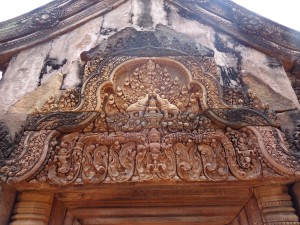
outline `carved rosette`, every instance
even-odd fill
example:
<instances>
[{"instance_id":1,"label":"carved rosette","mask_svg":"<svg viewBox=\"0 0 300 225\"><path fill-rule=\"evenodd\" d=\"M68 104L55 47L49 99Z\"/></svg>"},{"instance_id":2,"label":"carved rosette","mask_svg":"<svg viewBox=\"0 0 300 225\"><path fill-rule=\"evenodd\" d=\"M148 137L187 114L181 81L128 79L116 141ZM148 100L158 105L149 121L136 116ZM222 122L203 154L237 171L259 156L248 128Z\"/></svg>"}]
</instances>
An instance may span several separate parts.
<instances>
[{"instance_id":1,"label":"carved rosette","mask_svg":"<svg viewBox=\"0 0 300 225\"><path fill-rule=\"evenodd\" d=\"M226 104L222 99L217 79L204 68L214 68L200 65L203 59L198 61L188 57L138 57L124 56L113 57L104 63L100 60L93 60L85 66L86 79L79 97L72 91L65 91L63 97L54 97L61 102L75 102L62 109L49 107L49 100L40 111L30 117L29 124L33 131L26 132L19 146L19 158L7 162L6 170L2 169L3 177L11 182L29 181L34 182L46 182L60 186L64 185L90 183L94 184L101 183L137 182L161 180L180 181L205 181L250 180L266 177L295 176L299 174L300 168L296 155L293 155L273 120L269 117L270 113L251 90L243 101L242 97L248 93L240 94L242 105ZM47 106L50 110L47 115Z\"/></svg>"},{"instance_id":2,"label":"carved rosette","mask_svg":"<svg viewBox=\"0 0 300 225\"><path fill-rule=\"evenodd\" d=\"M52 11L48 11L40 12L36 14L32 17L30 22L31 22L30 26L33 28L42 28L44 29L54 27L59 23L59 14L58 10L54 10Z\"/></svg>"}]
</instances>

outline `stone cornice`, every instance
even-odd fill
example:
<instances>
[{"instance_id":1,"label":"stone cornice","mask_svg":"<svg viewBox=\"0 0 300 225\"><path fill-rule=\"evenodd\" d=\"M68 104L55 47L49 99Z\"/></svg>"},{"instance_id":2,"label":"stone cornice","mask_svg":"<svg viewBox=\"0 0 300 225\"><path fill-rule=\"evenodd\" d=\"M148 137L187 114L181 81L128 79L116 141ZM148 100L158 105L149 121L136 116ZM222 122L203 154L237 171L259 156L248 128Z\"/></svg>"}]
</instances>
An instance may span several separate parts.
<instances>
[{"instance_id":1,"label":"stone cornice","mask_svg":"<svg viewBox=\"0 0 300 225\"><path fill-rule=\"evenodd\" d=\"M295 63L300 57L300 32L285 27L258 15L242 7L231 1L215 0L166 0L170 3L175 5L181 9L183 13L197 20L203 21L254 47L283 61ZM25 48L38 44L62 34L100 15L104 14L128 0L57 0L28 13L7 21L0 23L0 63L4 62L13 54Z\"/></svg>"},{"instance_id":2,"label":"stone cornice","mask_svg":"<svg viewBox=\"0 0 300 225\"><path fill-rule=\"evenodd\" d=\"M30 12L10 20L0 23L0 63L4 61L13 54L23 49L46 41L71 30L84 23L117 7L128 0L91 0L87 1L83 0L57 0Z\"/></svg>"}]
</instances>

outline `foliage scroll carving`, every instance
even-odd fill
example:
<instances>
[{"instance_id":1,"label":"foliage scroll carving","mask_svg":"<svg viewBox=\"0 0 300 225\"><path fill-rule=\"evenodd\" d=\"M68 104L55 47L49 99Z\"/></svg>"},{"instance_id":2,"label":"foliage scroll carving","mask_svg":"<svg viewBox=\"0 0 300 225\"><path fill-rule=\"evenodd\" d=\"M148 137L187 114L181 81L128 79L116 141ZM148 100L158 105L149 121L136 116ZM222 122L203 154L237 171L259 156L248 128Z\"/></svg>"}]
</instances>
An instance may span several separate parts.
<instances>
[{"instance_id":1,"label":"foliage scroll carving","mask_svg":"<svg viewBox=\"0 0 300 225\"><path fill-rule=\"evenodd\" d=\"M270 113L251 91L238 95L255 101L255 107L242 101L223 101L221 89L215 76L209 73L201 65L202 59L195 59L184 56L160 57L145 57L121 56L111 58L104 63L99 59L86 63L85 80L81 93L68 90L62 96L53 98L60 102L50 101L55 107L49 107L49 101L29 118L27 127L33 129L25 134L19 146L19 157L13 162L7 160L7 165L14 163L16 167L10 166L1 168L2 179L12 182L45 182L56 185L111 183L153 181L157 180L184 181L214 181L262 179L264 177L298 175L300 168L296 157L291 154L289 148ZM72 102L71 106L65 107L64 102ZM235 102L230 105L225 102Z\"/></svg>"}]
</instances>

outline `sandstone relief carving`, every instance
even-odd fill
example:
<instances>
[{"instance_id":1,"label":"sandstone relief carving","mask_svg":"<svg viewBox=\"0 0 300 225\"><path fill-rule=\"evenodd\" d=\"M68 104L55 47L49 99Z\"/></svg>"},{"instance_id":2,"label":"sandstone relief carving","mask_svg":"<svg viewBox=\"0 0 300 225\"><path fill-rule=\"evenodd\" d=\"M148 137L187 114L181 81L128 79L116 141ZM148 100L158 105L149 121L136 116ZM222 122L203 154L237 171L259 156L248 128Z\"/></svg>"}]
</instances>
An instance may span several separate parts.
<instances>
[{"instance_id":1,"label":"sandstone relief carving","mask_svg":"<svg viewBox=\"0 0 300 225\"><path fill-rule=\"evenodd\" d=\"M297 123L294 133L293 137L294 139L293 143L294 151L300 151L300 121L297 121Z\"/></svg>"},{"instance_id":2,"label":"sandstone relief carving","mask_svg":"<svg viewBox=\"0 0 300 225\"><path fill-rule=\"evenodd\" d=\"M1 179L10 183L25 181L33 183L44 182L60 186L71 184L94 183L138 182L160 180L181 181L212 181L260 179L266 177L298 175L300 170L296 152L286 141L274 120L275 118L266 105L262 104L251 90L226 96L222 99L222 91L216 78L204 70L201 65L202 59L198 61L190 57L177 56L165 57L148 57L119 56L111 58L105 62L101 59L90 61L85 66L85 81L80 94L74 90L67 90L60 96L55 96L46 102L44 106L28 118L27 128L32 130L25 132L18 149L18 158L6 161L1 173Z\"/></svg>"}]
</instances>

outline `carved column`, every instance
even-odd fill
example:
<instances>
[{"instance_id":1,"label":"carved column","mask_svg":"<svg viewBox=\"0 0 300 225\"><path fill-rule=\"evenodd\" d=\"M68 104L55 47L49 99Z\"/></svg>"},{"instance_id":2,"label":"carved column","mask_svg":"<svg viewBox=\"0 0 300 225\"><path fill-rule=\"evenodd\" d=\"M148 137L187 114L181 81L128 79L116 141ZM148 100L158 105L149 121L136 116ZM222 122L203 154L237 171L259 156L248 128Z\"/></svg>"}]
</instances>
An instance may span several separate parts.
<instances>
[{"instance_id":1,"label":"carved column","mask_svg":"<svg viewBox=\"0 0 300 225\"><path fill-rule=\"evenodd\" d=\"M239 215L228 225L263 225L263 224L259 207L255 198L256 197L252 197L240 212Z\"/></svg>"},{"instance_id":2,"label":"carved column","mask_svg":"<svg viewBox=\"0 0 300 225\"><path fill-rule=\"evenodd\" d=\"M300 216L300 182L295 183L292 187L292 197L294 201L295 206L297 213L298 216Z\"/></svg>"},{"instance_id":3,"label":"carved column","mask_svg":"<svg viewBox=\"0 0 300 225\"><path fill-rule=\"evenodd\" d=\"M11 213L13 208L16 196L16 192L14 189L7 187L3 185L2 187L0 184L0 225L7 225L10 218Z\"/></svg>"},{"instance_id":4,"label":"carved column","mask_svg":"<svg viewBox=\"0 0 300 225\"><path fill-rule=\"evenodd\" d=\"M295 212L295 209L291 200L291 196L288 194L288 190L287 186L282 186L276 185L274 186L263 186L255 188L254 192L262 215L263 221L265 225L300 225L298 217Z\"/></svg>"},{"instance_id":5,"label":"carved column","mask_svg":"<svg viewBox=\"0 0 300 225\"><path fill-rule=\"evenodd\" d=\"M44 192L32 191L25 191L18 194L17 202L14 209L14 213L10 225L47 225L49 218L51 210L53 199L53 194Z\"/></svg>"}]
</instances>

